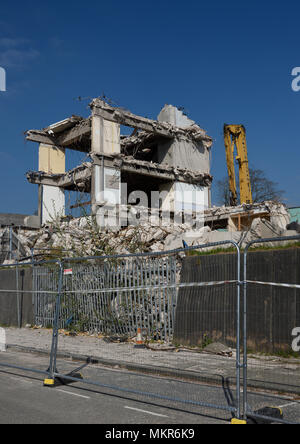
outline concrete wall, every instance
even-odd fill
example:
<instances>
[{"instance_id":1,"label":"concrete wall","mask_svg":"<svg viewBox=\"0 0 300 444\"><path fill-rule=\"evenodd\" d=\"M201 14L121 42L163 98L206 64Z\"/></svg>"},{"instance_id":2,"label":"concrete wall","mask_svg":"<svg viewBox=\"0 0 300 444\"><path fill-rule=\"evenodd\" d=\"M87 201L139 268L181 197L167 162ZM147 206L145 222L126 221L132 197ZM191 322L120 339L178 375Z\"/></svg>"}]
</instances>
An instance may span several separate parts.
<instances>
[{"instance_id":1,"label":"concrete wall","mask_svg":"<svg viewBox=\"0 0 300 444\"><path fill-rule=\"evenodd\" d=\"M40 144L39 149L39 170L51 174L61 174L65 173L66 165L65 150L61 148L58 148L44 144Z\"/></svg>"},{"instance_id":2,"label":"concrete wall","mask_svg":"<svg viewBox=\"0 0 300 444\"><path fill-rule=\"evenodd\" d=\"M59 188L46 185L42 185L42 199L41 206L42 215L41 220L43 224L50 222L58 217L61 217L65 215L65 194L64 190Z\"/></svg>"},{"instance_id":3,"label":"concrete wall","mask_svg":"<svg viewBox=\"0 0 300 444\"><path fill-rule=\"evenodd\" d=\"M210 154L209 150L205 148L201 141L197 142L183 138L178 139L169 140L159 145L158 152L158 163L167 164L174 167L186 168L187 169L196 172L210 173ZM168 123L184 129L195 125L195 122L184 115L182 111L171 105L166 105L159 114L158 121Z\"/></svg>"},{"instance_id":4,"label":"concrete wall","mask_svg":"<svg viewBox=\"0 0 300 444\"><path fill-rule=\"evenodd\" d=\"M17 214L9 214L4 213L0 214L0 226L6 227L11 226L19 227L36 228L36 229L40 227L39 218L38 216L32 216Z\"/></svg>"},{"instance_id":5,"label":"concrete wall","mask_svg":"<svg viewBox=\"0 0 300 444\"><path fill-rule=\"evenodd\" d=\"M53 220L58 216L65 216L65 195L64 190L57 187L53 187L45 185L40 185L40 193L39 212L41 223L44 224ZM39 170L49 174L64 174L66 169L66 165L65 150L55 147L43 144L40 144L39 149Z\"/></svg>"},{"instance_id":6,"label":"concrete wall","mask_svg":"<svg viewBox=\"0 0 300 444\"><path fill-rule=\"evenodd\" d=\"M194 211L201 212L205 210L209 207L209 198L208 194L209 190L207 187L185 183L179 182L175 182L175 211Z\"/></svg>"},{"instance_id":7,"label":"concrete wall","mask_svg":"<svg viewBox=\"0 0 300 444\"><path fill-rule=\"evenodd\" d=\"M196 211L198 212L202 212L208 208L209 208L209 188L191 184L180 182L169 182L171 183L162 184L160 187L160 191L162 194L163 199L162 204L162 211L179 212L183 211L188 212Z\"/></svg>"},{"instance_id":8,"label":"concrete wall","mask_svg":"<svg viewBox=\"0 0 300 444\"><path fill-rule=\"evenodd\" d=\"M165 105L158 116L158 121L161 122L166 122L170 123L175 126L182 128L186 128L191 126L196 123L195 122L188 118L182 111L175 107L171 105Z\"/></svg>"},{"instance_id":9,"label":"concrete wall","mask_svg":"<svg viewBox=\"0 0 300 444\"><path fill-rule=\"evenodd\" d=\"M191 171L199 173L206 173L210 174L210 151L203 146L202 142L197 143L193 141L185 139L178 140L177 138L173 140L169 140L159 145L158 150L158 163L163 164L167 164L173 167L185 168Z\"/></svg>"}]
</instances>

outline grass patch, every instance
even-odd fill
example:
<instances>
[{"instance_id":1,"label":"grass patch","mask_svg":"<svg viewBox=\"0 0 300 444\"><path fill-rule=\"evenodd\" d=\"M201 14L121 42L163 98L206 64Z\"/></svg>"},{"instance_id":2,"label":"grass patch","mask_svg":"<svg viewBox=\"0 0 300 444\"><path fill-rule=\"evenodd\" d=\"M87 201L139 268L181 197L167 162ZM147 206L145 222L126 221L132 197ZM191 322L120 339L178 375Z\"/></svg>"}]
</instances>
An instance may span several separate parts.
<instances>
[{"instance_id":1,"label":"grass patch","mask_svg":"<svg viewBox=\"0 0 300 444\"><path fill-rule=\"evenodd\" d=\"M232 247L226 248L219 248L221 247L207 251L197 250L191 250L186 252L187 256L203 256L221 254L236 253L236 248ZM249 249L249 252L264 251L276 250L280 250L300 248L300 241L298 242L292 243L292 242L286 245L271 246L263 245L259 245L259 243L256 247L255 245ZM245 252L245 248L241 248L241 252Z\"/></svg>"},{"instance_id":2,"label":"grass patch","mask_svg":"<svg viewBox=\"0 0 300 444\"><path fill-rule=\"evenodd\" d=\"M247 351L248 357L256 358L259 357L278 357L286 359L291 359L295 358L300 360L300 352L294 352L292 349L288 350L280 350L272 352L259 352L255 351L252 349L248 349Z\"/></svg>"}]
</instances>

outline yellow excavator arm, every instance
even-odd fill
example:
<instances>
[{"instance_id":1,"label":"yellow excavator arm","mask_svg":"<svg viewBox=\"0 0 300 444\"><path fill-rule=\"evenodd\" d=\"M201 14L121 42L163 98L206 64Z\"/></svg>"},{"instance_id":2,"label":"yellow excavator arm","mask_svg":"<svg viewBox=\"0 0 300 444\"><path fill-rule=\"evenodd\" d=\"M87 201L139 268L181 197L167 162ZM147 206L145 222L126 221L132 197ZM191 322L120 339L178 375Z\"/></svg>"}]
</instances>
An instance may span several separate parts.
<instances>
[{"instance_id":1,"label":"yellow excavator arm","mask_svg":"<svg viewBox=\"0 0 300 444\"><path fill-rule=\"evenodd\" d=\"M246 131L244 125L228 125L224 124L224 139L226 151L226 158L229 176L230 198L230 204L234 206L238 205L237 191L236 182L234 162L234 151L235 145L237 150L237 155L236 160L238 161L239 169L240 200L241 204L253 204L250 178L248 160L246 138Z\"/></svg>"}]
</instances>

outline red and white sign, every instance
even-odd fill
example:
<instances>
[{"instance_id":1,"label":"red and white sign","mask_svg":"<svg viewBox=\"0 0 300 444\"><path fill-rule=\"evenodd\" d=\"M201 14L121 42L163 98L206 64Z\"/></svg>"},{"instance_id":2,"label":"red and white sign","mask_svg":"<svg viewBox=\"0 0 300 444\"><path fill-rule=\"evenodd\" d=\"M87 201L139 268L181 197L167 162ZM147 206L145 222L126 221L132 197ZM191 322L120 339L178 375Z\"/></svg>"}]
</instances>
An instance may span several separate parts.
<instances>
[{"instance_id":1,"label":"red and white sign","mask_svg":"<svg viewBox=\"0 0 300 444\"><path fill-rule=\"evenodd\" d=\"M65 269L64 271L64 275L72 275L73 272L72 269Z\"/></svg>"}]
</instances>

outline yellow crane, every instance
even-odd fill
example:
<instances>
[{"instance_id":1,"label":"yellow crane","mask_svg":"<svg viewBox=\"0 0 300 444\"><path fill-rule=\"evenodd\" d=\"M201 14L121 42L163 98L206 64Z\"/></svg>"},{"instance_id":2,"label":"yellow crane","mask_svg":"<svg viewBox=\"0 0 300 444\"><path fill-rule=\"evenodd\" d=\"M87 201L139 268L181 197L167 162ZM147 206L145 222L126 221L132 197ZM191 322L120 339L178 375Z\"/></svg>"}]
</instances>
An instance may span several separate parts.
<instances>
[{"instance_id":1,"label":"yellow crane","mask_svg":"<svg viewBox=\"0 0 300 444\"><path fill-rule=\"evenodd\" d=\"M229 176L230 198L230 204L234 206L238 205L237 191L235 170L234 153L234 149L236 145L237 154L236 159L238 161L239 169L240 200L241 204L253 204L250 178L248 161L246 137L246 131L244 125L230 125L224 124L224 137L226 152L227 167Z\"/></svg>"}]
</instances>

